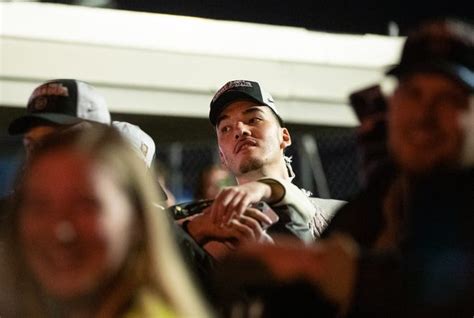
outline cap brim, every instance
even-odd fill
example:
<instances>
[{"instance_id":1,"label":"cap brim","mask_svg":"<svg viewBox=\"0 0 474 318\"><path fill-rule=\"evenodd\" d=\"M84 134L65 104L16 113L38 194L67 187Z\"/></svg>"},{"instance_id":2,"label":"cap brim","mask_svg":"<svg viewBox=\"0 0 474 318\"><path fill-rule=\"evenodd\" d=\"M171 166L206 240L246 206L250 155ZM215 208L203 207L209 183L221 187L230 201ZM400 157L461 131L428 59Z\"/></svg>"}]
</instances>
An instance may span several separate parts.
<instances>
[{"instance_id":1,"label":"cap brim","mask_svg":"<svg viewBox=\"0 0 474 318\"><path fill-rule=\"evenodd\" d=\"M407 75L420 72L432 72L444 74L450 77L459 82L468 88L469 90L474 91L474 72L462 65L450 63L435 61L427 61L427 62L410 65L400 64L393 67L386 72L387 75L392 75L398 78Z\"/></svg>"},{"instance_id":2,"label":"cap brim","mask_svg":"<svg viewBox=\"0 0 474 318\"><path fill-rule=\"evenodd\" d=\"M228 91L219 96L219 98L212 103L210 112L209 117L212 124L216 126L218 118L222 111L231 103L238 100L249 100L268 106L267 104L242 91Z\"/></svg>"},{"instance_id":3,"label":"cap brim","mask_svg":"<svg viewBox=\"0 0 474 318\"><path fill-rule=\"evenodd\" d=\"M33 127L38 125L45 124L70 125L76 124L84 120L83 119L76 117L68 115L53 113L38 113L36 114L30 114L20 117L16 119L9 125L8 132L11 135L22 134L26 132Z\"/></svg>"}]
</instances>

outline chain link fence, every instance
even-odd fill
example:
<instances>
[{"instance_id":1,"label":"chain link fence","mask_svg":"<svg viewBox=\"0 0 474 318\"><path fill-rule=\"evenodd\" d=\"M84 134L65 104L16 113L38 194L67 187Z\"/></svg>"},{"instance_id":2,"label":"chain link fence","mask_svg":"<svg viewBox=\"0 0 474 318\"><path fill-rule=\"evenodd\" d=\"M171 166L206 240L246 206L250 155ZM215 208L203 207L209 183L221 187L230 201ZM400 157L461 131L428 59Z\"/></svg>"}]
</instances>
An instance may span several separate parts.
<instances>
[{"instance_id":1,"label":"chain link fence","mask_svg":"<svg viewBox=\"0 0 474 318\"><path fill-rule=\"evenodd\" d=\"M353 129L341 128L322 128L311 132L292 133L293 144L285 153L293 158L292 165L296 175L294 183L312 192L315 196L338 199L347 200L358 191L359 187L357 168L358 162L354 133ZM192 201L199 173L209 165L219 163L219 158L216 144L212 142L175 142L167 144L160 144L157 150L157 158L164 167L167 178L167 185L176 197L177 202Z\"/></svg>"},{"instance_id":2,"label":"chain link fence","mask_svg":"<svg viewBox=\"0 0 474 318\"><path fill-rule=\"evenodd\" d=\"M320 127L300 130L290 128L293 144L287 149L286 154L294 159L292 165L296 175L293 183L313 193L315 196L347 200L359 190L357 170L358 161L354 134L354 130L346 128ZM160 172L164 175L169 189L176 196L177 202L192 200L197 184L198 176L203 169L210 165L220 163L216 144L214 139L206 141L162 142L157 144L157 158L161 164ZM4 195L11 190L11 184L21 160L21 138L14 138L8 137L0 140L5 153L0 158L0 194Z\"/></svg>"}]
</instances>

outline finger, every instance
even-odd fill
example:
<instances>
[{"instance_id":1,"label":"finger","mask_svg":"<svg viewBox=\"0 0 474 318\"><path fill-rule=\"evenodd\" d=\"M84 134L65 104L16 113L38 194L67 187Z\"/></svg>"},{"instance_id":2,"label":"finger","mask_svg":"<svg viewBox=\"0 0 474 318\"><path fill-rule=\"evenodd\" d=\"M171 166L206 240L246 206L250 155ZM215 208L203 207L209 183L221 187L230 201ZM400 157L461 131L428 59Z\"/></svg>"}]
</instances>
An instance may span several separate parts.
<instances>
[{"instance_id":1,"label":"finger","mask_svg":"<svg viewBox=\"0 0 474 318\"><path fill-rule=\"evenodd\" d=\"M218 195L213 203L212 208L212 220L215 224L219 225L221 224L221 220L226 213L227 206L230 199L231 200L232 199L234 194L230 191L221 191L219 195Z\"/></svg>"},{"instance_id":2,"label":"finger","mask_svg":"<svg viewBox=\"0 0 474 318\"><path fill-rule=\"evenodd\" d=\"M212 225L212 239L218 241L228 241L228 240L232 241L241 239L242 235L241 231L237 230L236 228L227 226L223 227Z\"/></svg>"},{"instance_id":3,"label":"finger","mask_svg":"<svg viewBox=\"0 0 474 318\"><path fill-rule=\"evenodd\" d=\"M228 204L226 208L226 212L224 216L223 214L222 221L223 224L228 224L232 218L237 218L243 213L239 211L241 205L242 200L245 200L245 194L246 193L238 191L240 192L236 192L234 197L233 198Z\"/></svg>"},{"instance_id":4,"label":"finger","mask_svg":"<svg viewBox=\"0 0 474 318\"><path fill-rule=\"evenodd\" d=\"M242 216L240 220L240 221L251 228L254 232L255 236L257 239L258 240L260 240L265 233L265 230L261 223L257 219L247 216Z\"/></svg>"},{"instance_id":5,"label":"finger","mask_svg":"<svg viewBox=\"0 0 474 318\"><path fill-rule=\"evenodd\" d=\"M245 225L251 229L253 235L252 236L255 240L259 241L264 232L264 231L262 227L259 222L255 219L247 216L242 216L238 219L240 223Z\"/></svg>"},{"instance_id":6,"label":"finger","mask_svg":"<svg viewBox=\"0 0 474 318\"><path fill-rule=\"evenodd\" d=\"M244 214L245 210L250 204L250 200L245 193L242 197L238 198L236 198L236 202L238 200L237 206L236 204L233 209L228 211L223 221L224 224L228 225L229 223L233 218L238 219Z\"/></svg>"},{"instance_id":7,"label":"finger","mask_svg":"<svg viewBox=\"0 0 474 318\"><path fill-rule=\"evenodd\" d=\"M239 243L241 243L248 240L255 241L256 239L254 231L250 227L236 219L232 219L229 227L234 229L240 234L235 237L238 239Z\"/></svg>"},{"instance_id":8,"label":"finger","mask_svg":"<svg viewBox=\"0 0 474 318\"><path fill-rule=\"evenodd\" d=\"M265 244L273 244L274 246L275 242L273 239L268 233L264 232L263 232L261 237L259 241L260 243Z\"/></svg>"},{"instance_id":9,"label":"finger","mask_svg":"<svg viewBox=\"0 0 474 318\"><path fill-rule=\"evenodd\" d=\"M251 203L251 199L249 195L247 194L245 194L241 199L237 206L235 207L235 211L238 217L244 215L245 211L249 206Z\"/></svg>"},{"instance_id":10,"label":"finger","mask_svg":"<svg viewBox=\"0 0 474 318\"><path fill-rule=\"evenodd\" d=\"M221 192L217 197L217 201L220 209L216 210L215 219L219 224L225 224L225 221L229 219L233 212L236 206L241 199L244 194L239 188L235 187L231 187L221 190Z\"/></svg>"},{"instance_id":11,"label":"finger","mask_svg":"<svg viewBox=\"0 0 474 318\"><path fill-rule=\"evenodd\" d=\"M227 203L232 197L229 197L230 193L230 189L228 188L224 188L218 193L212 205L212 221L214 224L218 224L220 219L221 215L225 213L225 207Z\"/></svg>"},{"instance_id":12,"label":"finger","mask_svg":"<svg viewBox=\"0 0 474 318\"><path fill-rule=\"evenodd\" d=\"M255 208L247 208L244 213L245 216L248 216L258 221L260 224L272 225L273 223L271 219L261 211Z\"/></svg>"},{"instance_id":13,"label":"finger","mask_svg":"<svg viewBox=\"0 0 474 318\"><path fill-rule=\"evenodd\" d=\"M226 247L233 251L234 250L236 250L236 245L230 241L225 241L223 242Z\"/></svg>"},{"instance_id":14,"label":"finger","mask_svg":"<svg viewBox=\"0 0 474 318\"><path fill-rule=\"evenodd\" d=\"M217 224L217 215L219 207L219 202L216 198L210 207L210 212L211 218L210 216L211 221L213 224Z\"/></svg>"},{"instance_id":15,"label":"finger","mask_svg":"<svg viewBox=\"0 0 474 318\"><path fill-rule=\"evenodd\" d=\"M229 187L222 189L220 195L217 195L220 197L223 206L228 206L230 201L232 200L235 195L239 192L236 186L232 187Z\"/></svg>"}]
</instances>

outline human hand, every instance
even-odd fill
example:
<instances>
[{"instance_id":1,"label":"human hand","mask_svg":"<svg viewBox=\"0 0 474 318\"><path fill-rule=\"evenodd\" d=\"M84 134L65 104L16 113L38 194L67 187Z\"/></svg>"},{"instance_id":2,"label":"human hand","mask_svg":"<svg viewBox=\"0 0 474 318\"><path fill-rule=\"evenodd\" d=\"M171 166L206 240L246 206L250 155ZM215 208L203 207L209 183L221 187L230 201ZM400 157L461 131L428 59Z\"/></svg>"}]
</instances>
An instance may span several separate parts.
<instances>
[{"instance_id":1,"label":"human hand","mask_svg":"<svg viewBox=\"0 0 474 318\"><path fill-rule=\"evenodd\" d=\"M243 215L238 218L234 218L230 220L228 226L240 232L241 235L239 236L237 242L237 246L247 242L268 243L274 243L273 239L267 234L264 228L269 226L273 223L271 219L258 209L249 207L245 210Z\"/></svg>"},{"instance_id":2,"label":"human hand","mask_svg":"<svg viewBox=\"0 0 474 318\"><path fill-rule=\"evenodd\" d=\"M272 189L270 185L260 182L255 181L247 183L241 185L223 188L216 197L211 207L211 218L213 223L218 225L229 224L232 218L238 218L243 215L245 210L248 208L251 203L268 200L272 194Z\"/></svg>"},{"instance_id":3,"label":"human hand","mask_svg":"<svg viewBox=\"0 0 474 318\"><path fill-rule=\"evenodd\" d=\"M257 209L253 208L247 208L241 217L232 219L228 224L216 224L211 221L211 207L208 207L201 213L197 215L188 223L187 228L190 235L195 239L197 243L202 245L211 240L225 242L230 248L234 248L244 242L252 241L259 242L274 242L271 238L263 229L262 225L271 226L272 222L267 216Z\"/></svg>"},{"instance_id":4,"label":"human hand","mask_svg":"<svg viewBox=\"0 0 474 318\"><path fill-rule=\"evenodd\" d=\"M249 244L240 249L237 255L246 258L254 259L263 263L273 275L277 281L286 282L290 282L302 278L316 286L327 298L338 304L342 311L346 310L350 302L355 283L357 266L358 249L353 240L341 235L337 235L326 240L317 243L310 247L297 240L288 238L278 240L278 245L265 245Z\"/></svg>"}]
</instances>

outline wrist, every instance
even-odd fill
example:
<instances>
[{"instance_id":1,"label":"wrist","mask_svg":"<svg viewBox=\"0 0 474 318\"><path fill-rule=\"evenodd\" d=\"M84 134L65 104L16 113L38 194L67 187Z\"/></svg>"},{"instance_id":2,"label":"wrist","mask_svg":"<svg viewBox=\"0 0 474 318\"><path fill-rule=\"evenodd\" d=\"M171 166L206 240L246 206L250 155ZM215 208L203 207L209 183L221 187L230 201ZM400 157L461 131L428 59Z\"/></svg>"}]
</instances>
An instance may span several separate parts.
<instances>
[{"instance_id":1,"label":"wrist","mask_svg":"<svg viewBox=\"0 0 474 318\"><path fill-rule=\"evenodd\" d=\"M268 178L264 179L261 179L257 181L264 184L268 187L267 188L264 197L265 201L270 204L274 204L280 202L283 198L285 195L286 191L284 187L281 183L274 179Z\"/></svg>"},{"instance_id":2,"label":"wrist","mask_svg":"<svg viewBox=\"0 0 474 318\"><path fill-rule=\"evenodd\" d=\"M183 230L189 234L199 245L201 245L205 243L206 237L201 229L202 228L199 223L199 222L198 216L190 220L186 220L182 225Z\"/></svg>"}]
</instances>

